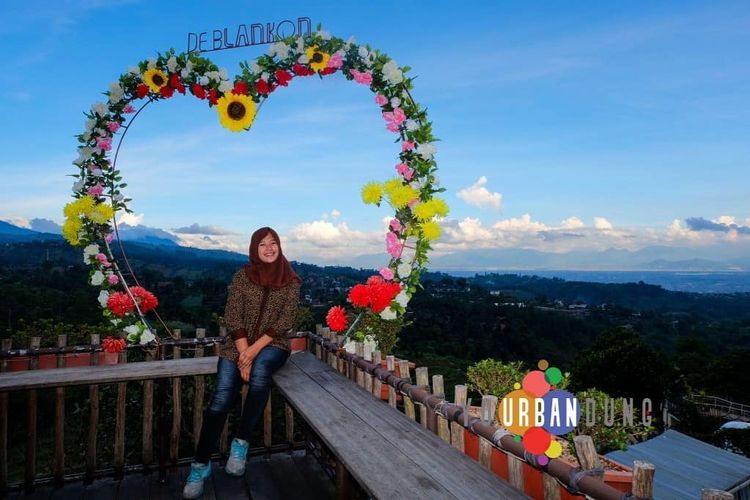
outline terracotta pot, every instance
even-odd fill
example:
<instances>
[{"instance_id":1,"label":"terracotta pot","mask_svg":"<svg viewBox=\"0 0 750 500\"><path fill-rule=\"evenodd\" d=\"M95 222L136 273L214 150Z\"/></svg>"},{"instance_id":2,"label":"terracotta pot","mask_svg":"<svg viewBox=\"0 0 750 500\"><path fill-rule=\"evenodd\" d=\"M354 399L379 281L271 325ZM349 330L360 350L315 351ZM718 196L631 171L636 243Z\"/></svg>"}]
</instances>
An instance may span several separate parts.
<instances>
[{"instance_id":1,"label":"terracotta pot","mask_svg":"<svg viewBox=\"0 0 750 500\"><path fill-rule=\"evenodd\" d=\"M307 350L307 337L295 337L290 339L290 344L292 352L301 351Z\"/></svg>"},{"instance_id":2,"label":"terracotta pot","mask_svg":"<svg viewBox=\"0 0 750 500\"><path fill-rule=\"evenodd\" d=\"M65 368L89 366L91 357L90 353L70 353L65 355ZM21 371L28 370L29 360L29 356L21 356L8 359L8 372ZM44 354L39 356L38 369L52 369L57 368L57 355L51 354ZM98 352L98 364L102 365L117 364L119 356L118 353Z\"/></svg>"}]
</instances>

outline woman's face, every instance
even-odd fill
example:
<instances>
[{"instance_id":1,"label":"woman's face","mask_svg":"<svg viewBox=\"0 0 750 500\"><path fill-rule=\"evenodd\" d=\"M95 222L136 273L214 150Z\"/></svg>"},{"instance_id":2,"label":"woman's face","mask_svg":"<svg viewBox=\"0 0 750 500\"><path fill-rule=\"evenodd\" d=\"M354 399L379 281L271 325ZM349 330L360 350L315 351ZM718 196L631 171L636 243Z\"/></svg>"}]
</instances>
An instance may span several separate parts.
<instances>
[{"instance_id":1,"label":"woman's face","mask_svg":"<svg viewBox=\"0 0 750 500\"><path fill-rule=\"evenodd\" d=\"M279 257L279 249L278 242L274 239L273 235L270 233L263 238L259 244L258 253L260 260L265 263L272 263Z\"/></svg>"}]
</instances>

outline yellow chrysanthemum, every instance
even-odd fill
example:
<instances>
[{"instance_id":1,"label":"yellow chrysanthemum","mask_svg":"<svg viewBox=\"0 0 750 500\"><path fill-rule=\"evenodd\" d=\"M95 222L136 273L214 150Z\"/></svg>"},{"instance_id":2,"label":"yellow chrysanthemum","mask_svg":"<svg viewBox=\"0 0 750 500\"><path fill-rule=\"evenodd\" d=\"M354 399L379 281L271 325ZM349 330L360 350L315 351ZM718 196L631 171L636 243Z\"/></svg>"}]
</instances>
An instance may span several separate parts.
<instances>
[{"instance_id":1,"label":"yellow chrysanthemum","mask_svg":"<svg viewBox=\"0 0 750 500\"><path fill-rule=\"evenodd\" d=\"M161 88L166 86L168 83L168 78L164 72L157 68L153 68L146 71L143 76L144 82L149 88L153 93L159 93Z\"/></svg>"},{"instance_id":2,"label":"yellow chrysanthemum","mask_svg":"<svg viewBox=\"0 0 750 500\"><path fill-rule=\"evenodd\" d=\"M93 197L87 195L80 198L65 205L64 209L64 213L66 217L75 217L88 212L92 209L95 203Z\"/></svg>"},{"instance_id":3,"label":"yellow chrysanthemum","mask_svg":"<svg viewBox=\"0 0 750 500\"><path fill-rule=\"evenodd\" d=\"M388 194L390 203L394 208L399 209L403 208L411 201L417 198L419 195L418 191L410 186L401 186L395 189L394 189Z\"/></svg>"},{"instance_id":4,"label":"yellow chrysanthemum","mask_svg":"<svg viewBox=\"0 0 750 500\"><path fill-rule=\"evenodd\" d=\"M383 194L383 187L380 183L376 182L370 182L363 187L361 193L362 200L366 204L380 204Z\"/></svg>"},{"instance_id":5,"label":"yellow chrysanthemum","mask_svg":"<svg viewBox=\"0 0 750 500\"><path fill-rule=\"evenodd\" d=\"M114 213L112 208L109 204L101 203L96 205L86 214L89 219L95 223L100 224L105 224L112 218Z\"/></svg>"},{"instance_id":6,"label":"yellow chrysanthemum","mask_svg":"<svg viewBox=\"0 0 750 500\"><path fill-rule=\"evenodd\" d=\"M441 231L441 227L436 221L425 222L422 226L422 233L423 237L427 240L434 240L440 237Z\"/></svg>"},{"instance_id":7,"label":"yellow chrysanthemum","mask_svg":"<svg viewBox=\"0 0 750 500\"><path fill-rule=\"evenodd\" d=\"M234 132L238 132L250 128L256 114L256 104L249 96L242 94L228 93L218 99L216 107L222 126Z\"/></svg>"},{"instance_id":8,"label":"yellow chrysanthemum","mask_svg":"<svg viewBox=\"0 0 750 500\"><path fill-rule=\"evenodd\" d=\"M317 46L312 46L314 47L309 47L306 51L306 55L309 61L310 66L313 71L319 72L326 68L328 64L331 55L320 50Z\"/></svg>"},{"instance_id":9,"label":"yellow chrysanthemum","mask_svg":"<svg viewBox=\"0 0 750 500\"><path fill-rule=\"evenodd\" d=\"M426 202L422 203L413 208L413 213L419 220L424 221L428 220L437 215L438 216L445 217L448 213L448 206L444 200L438 198L434 198Z\"/></svg>"},{"instance_id":10,"label":"yellow chrysanthemum","mask_svg":"<svg viewBox=\"0 0 750 500\"><path fill-rule=\"evenodd\" d=\"M447 204L443 199L438 198L434 198L429 201L432 205L434 209L435 214L441 217L446 217L449 212L449 208Z\"/></svg>"},{"instance_id":11,"label":"yellow chrysanthemum","mask_svg":"<svg viewBox=\"0 0 750 500\"><path fill-rule=\"evenodd\" d=\"M62 227L62 235L70 244L74 246L78 244L79 242L78 234L82 227L82 222L76 217L67 218Z\"/></svg>"},{"instance_id":12,"label":"yellow chrysanthemum","mask_svg":"<svg viewBox=\"0 0 750 500\"><path fill-rule=\"evenodd\" d=\"M403 180L398 178L390 179L384 183L384 189L385 193L389 195L396 190L401 188L403 185Z\"/></svg>"}]
</instances>

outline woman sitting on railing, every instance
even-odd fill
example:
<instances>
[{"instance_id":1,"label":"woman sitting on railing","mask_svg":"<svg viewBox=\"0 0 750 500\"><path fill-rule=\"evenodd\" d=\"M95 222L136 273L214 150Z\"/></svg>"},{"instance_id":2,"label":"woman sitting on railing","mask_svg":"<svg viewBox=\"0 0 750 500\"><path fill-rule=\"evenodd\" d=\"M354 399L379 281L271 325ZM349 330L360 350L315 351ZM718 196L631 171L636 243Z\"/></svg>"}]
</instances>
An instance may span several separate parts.
<instances>
[{"instance_id":1,"label":"woman sitting on railing","mask_svg":"<svg viewBox=\"0 0 750 500\"><path fill-rule=\"evenodd\" d=\"M250 434L262 414L270 393L272 376L288 359L291 349L285 334L294 324L298 306L301 281L283 254L278 234L270 227L263 227L252 234L249 252L251 262L235 274L231 284L225 311L224 322L234 342L227 342L222 348L218 363L216 388L211 401L205 412L194 461L183 492L183 498L197 498L202 495L204 482L211 474L210 456L215 450L228 414L232 408L243 383L249 383L249 390L231 447L225 470L228 474L239 476L244 474Z\"/></svg>"}]
</instances>

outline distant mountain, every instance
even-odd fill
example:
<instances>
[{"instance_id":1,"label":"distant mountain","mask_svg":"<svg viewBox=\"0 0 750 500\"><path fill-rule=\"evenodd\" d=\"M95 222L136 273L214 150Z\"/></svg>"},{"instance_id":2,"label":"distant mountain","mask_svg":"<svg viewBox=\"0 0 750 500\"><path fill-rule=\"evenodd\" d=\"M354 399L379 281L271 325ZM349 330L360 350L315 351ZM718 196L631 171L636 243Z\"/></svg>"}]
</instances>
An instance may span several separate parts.
<instances>
[{"instance_id":1,"label":"distant mountain","mask_svg":"<svg viewBox=\"0 0 750 500\"><path fill-rule=\"evenodd\" d=\"M53 240L62 239L62 235L34 231L30 229L22 228L0 220L0 243L29 241L40 240Z\"/></svg>"},{"instance_id":2,"label":"distant mountain","mask_svg":"<svg viewBox=\"0 0 750 500\"><path fill-rule=\"evenodd\" d=\"M170 233L161 229L139 225L133 226L122 223L118 225L119 236L124 241L143 243L159 246L178 246L179 239Z\"/></svg>"},{"instance_id":3,"label":"distant mountain","mask_svg":"<svg viewBox=\"0 0 750 500\"><path fill-rule=\"evenodd\" d=\"M36 232L29 229L19 227L4 221L0 221L0 234L6 235L28 235Z\"/></svg>"}]
</instances>

